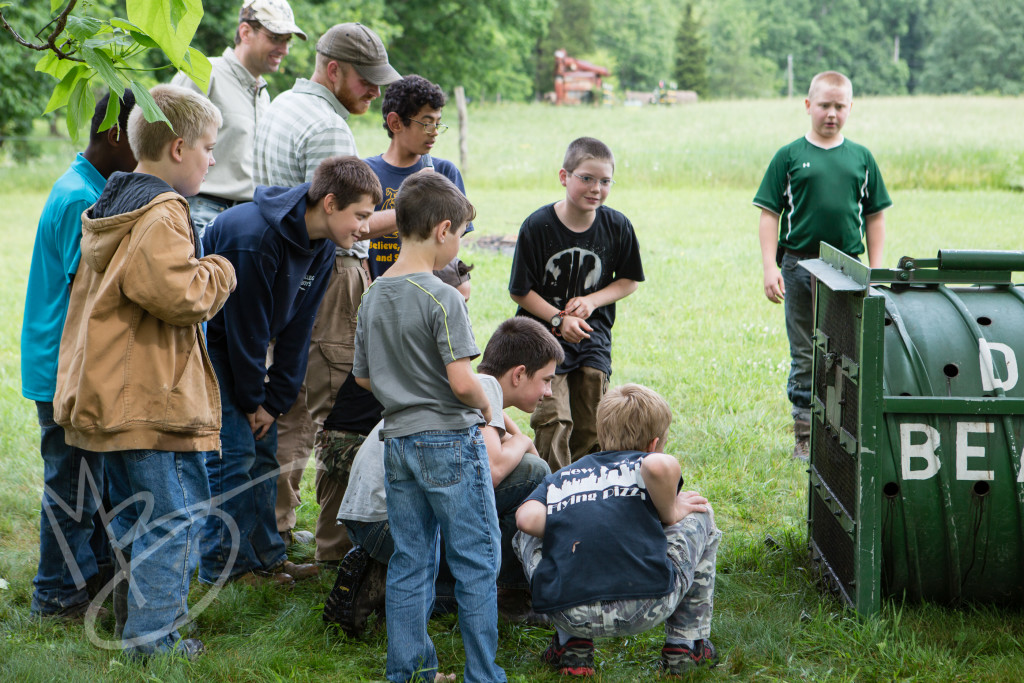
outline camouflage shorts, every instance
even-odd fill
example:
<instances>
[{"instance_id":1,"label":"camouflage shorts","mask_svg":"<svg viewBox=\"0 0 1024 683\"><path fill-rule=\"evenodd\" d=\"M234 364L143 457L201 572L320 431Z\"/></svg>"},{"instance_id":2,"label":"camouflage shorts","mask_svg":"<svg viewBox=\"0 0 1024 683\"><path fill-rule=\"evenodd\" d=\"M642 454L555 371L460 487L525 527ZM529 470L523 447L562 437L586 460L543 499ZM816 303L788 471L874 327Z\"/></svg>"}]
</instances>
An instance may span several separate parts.
<instances>
[{"instance_id":1,"label":"camouflage shorts","mask_svg":"<svg viewBox=\"0 0 1024 683\"><path fill-rule=\"evenodd\" d=\"M317 437L315 453L318 464L318 468L324 471L325 475L339 482L346 488L354 458L359 448L365 440L365 436L352 432L324 430Z\"/></svg>"},{"instance_id":2,"label":"camouflage shorts","mask_svg":"<svg viewBox=\"0 0 1024 683\"><path fill-rule=\"evenodd\" d=\"M712 614L716 556L721 534L714 523L710 508L708 513L694 513L665 530L668 543L668 556L674 570L672 590L668 594L654 598L601 601L579 605L549 614L553 623L574 636L588 638L623 636L639 633L664 623L667 636L694 640L709 637ZM542 540L519 532L513 542L528 578L532 576L542 557Z\"/></svg>"}]
</instances>

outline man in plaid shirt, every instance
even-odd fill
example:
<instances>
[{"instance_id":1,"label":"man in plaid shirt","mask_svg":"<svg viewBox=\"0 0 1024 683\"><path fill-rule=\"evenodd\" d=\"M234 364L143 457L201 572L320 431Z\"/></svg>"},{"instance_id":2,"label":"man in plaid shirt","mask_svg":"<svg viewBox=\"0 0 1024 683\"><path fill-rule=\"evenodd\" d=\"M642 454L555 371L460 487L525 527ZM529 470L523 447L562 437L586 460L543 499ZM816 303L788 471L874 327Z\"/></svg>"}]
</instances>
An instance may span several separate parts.
<instances>
[{"instance_id":1,"label":"man in plaid shirt","mask_svg":"<svg viewBox=\"0 0 1024 683\"><path fill-rule=\"evenodd\" d=\"M381 87L400 79L400 75L392 68L381 40L372 30L356 22L334 25L317 41L315 70L310 79L298 78L292 88L275 98L256 130L254 173L257 184L293 187L310 180L322 160L337 155L358 156L355 140L345 120L351 114L364 115L373 99L380 97ZM369 239L395 231L394 211L377 213L371 218L369 235L349 249L338 248L333 275L314 324L306 379L294 407L278 420L278 462L281 467L276 508L278 528L287 543L293 540L308 542L314 539L309 531L293 534L300 481L318 429L326 417L338 390L352 369L357 308L368 283L366 262ZM340 547L336 558L316 555L317 561L339 561L348 548Z\"/></svg>"}]
</instances>

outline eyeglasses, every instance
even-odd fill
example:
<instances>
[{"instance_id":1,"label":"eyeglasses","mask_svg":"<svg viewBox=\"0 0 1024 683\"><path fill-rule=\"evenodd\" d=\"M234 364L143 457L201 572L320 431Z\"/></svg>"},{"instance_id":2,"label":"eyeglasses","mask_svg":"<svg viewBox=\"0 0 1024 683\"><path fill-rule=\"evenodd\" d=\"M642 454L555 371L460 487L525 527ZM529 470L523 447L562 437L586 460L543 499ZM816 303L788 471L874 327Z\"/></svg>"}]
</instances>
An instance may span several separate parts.
<instances>
[{"instance_id":1,"label":"eyeglasses","mask_svg":"<svg viewBox=\"0 0 1024 683\"><path fill-rule=\"evenodd\" d=\"M447 124L439 123L425 123L411 118L410 121L414 122L423 127L424 132L429 134L432 133L443 134L448 128Z\"/></svg>"},{"instance_id":2,"label":"eyeglasses","mask_svg":"<svg viewBox=\"0 0 1024 683\"><path fill-rule=\"evenodd\" d=\"M609 188L616 182L612 179L608 178L603 178L599 179L595 177L587 175L579 175L571 172L572 176L580 180L585 185L589 187L594 185L595 183L599 184L601 188Z\"/></svg>"},{"instance_id":3,"label":"eyeglasses","mask_svg":"<svg viewBox=\"0 0 1024 683\"><path fill-rule=\"evenodd\" d=\"M279 34L271 32L260 26L257 31L264 34L272 44L279 46L287 45L292 40L293 34L289 33L285 34Z\"/></svg>"}]
</instances>

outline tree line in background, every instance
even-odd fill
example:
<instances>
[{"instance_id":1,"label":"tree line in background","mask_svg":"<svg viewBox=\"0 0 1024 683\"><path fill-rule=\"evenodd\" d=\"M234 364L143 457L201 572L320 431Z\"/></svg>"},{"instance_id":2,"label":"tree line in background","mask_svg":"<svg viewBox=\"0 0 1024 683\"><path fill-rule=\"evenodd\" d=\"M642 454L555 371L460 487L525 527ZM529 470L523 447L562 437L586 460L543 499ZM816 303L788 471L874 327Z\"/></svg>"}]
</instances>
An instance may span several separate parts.
<instances>
[{"instance_id":1,"label":"tree line in background","mask_svg":"<svg viewBox=\"0 0 1024 683\"><path fill-rule=\"evenodd\" d=\"M295 77L312 73L315 39L332 24L357 20L374 28L387 44L392 63L401 73L420 73L448 90L462 84L471 98L524 100L539 96L553 87L553 52L559 48L612 70L611 83L621 89L651 90L662 80L711 98L760 97L787 94L787 60L792 54L793 92L801 96L814 72L837 68L852 77L858 94L985 93L1016 95L1024 93L1024 3L1017 0L688 0L620 0L614 4L589 0L449 0L424 3L411 0L290 0L298 24L310 35L309 45L296 41L280 73L270 76L272 94L289 88ZM56 81L33 71L42 54L22 47L6 34L0 35L0 136L25 136L55 90ZM217 56L232 42L241 0L204 0L203 16L191 45L208 56ZM68 0L0 2L0 13L22 36L39 39L53 29L52 20ZM174 71L162 53L152 49L136 58L142 82L168 81ZM72 15L103 20L126 16L125 0L83 0ZM173 12L185 6L184 0L162 0Z\"/></svg>"}]
</instances>

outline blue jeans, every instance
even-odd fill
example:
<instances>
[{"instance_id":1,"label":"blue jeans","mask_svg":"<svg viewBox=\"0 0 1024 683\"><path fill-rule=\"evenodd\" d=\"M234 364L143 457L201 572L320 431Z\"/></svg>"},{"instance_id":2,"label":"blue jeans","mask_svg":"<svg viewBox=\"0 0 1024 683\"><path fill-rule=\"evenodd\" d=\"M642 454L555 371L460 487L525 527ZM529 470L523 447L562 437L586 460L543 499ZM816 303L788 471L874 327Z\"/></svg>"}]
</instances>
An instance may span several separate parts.
<instances>
[{"instance_id":1,"label":"blue jeans","mask_svg":"<svg viewBox=\"0 0 1024 683\"><path fill-rule=\"evenodd\" d=\"M813 353L812 339L814 295L811 282L812 278L810 272L798 266L800 258L788 253L783 256L781 269L785 288L785 297L784 302L787 334L789 341L791 357L791 366L787 386L787 395L792 405L793 420L810 421L810 411Z\"/></svg>"},{"instance_id":2,"label":"blue jeans","mask_svg":"<svg viewBox=\"0 0 1024 683\"><path fill-rule=\"evenodd\" d=\"M36 402L41 435L40 450L44 466L44 486L40 516L40 556L30 610L35 614L54 615L65 609L85 603L89 599L85 582L97 573L97 555L92 543L95 532L104 533L100 524L98 529L94 519L104 488L103 455L66 445L64 429L53 421L53 402Z\"/></svg>"},{"instance_id":3,"label":"blue jeans","mask_svg":"<svg viewBox=\"0 0 1024 683\"><path fill-rule=\"evenodd\" d=\"M145 655L170 651L180 639L178 628L187 622L189 582L199 560L196 551L200 520L209 509L209 491L202 452L172 452L149 450L135 450L106 453L106 469L114 518L108 523L114 546L121 549L131 547L127 618L122 635L122 644L125 651Z\"/></svg>"},{"instance_id":4,"label":"blue jeans","mask_svg":"<svg viewBox=\"0 0 1024 683\"><path fill-rule=\"evenodd\" d=\"M277 529L275 510L277 494L277 424L273 424L261 440L255 440L246 415L236 403L227 360L211 352L211 358L220 386L222 409L221 452L208 452L206 463L213 506L224 514L208 516L200 536L201 561L198 580L205 583L214 583L220 578L228 579L255 570L270 570L286 559L286 547ZM232 552L237 550L237 554L232 562Z\"/></svg>"},{"instance_id":5,"label":"blue jeans","mask_svg":"<svg viewBox=\"0 0 1024 683\"><path fill-rule=\"evenodd\" d=\"M464 680L468 683L506 680L504 672L495 662L497 646L496 580L500 557L500 540L486 449L477 426L466 430L425 432L385 440L385 467L388 515L395 546L388 570L386 607L387 615L388 649L386 675L390 681L408 681L417 676L431 682L438 665L435 649L426 630L434 599L435 561L439 530L444 535L449 566L455 576L460 625L466 657Z\"/></svg>"},{"instance_id":6,"label":"blue jeans","mask_svg":"<svg viewBox=\"0 0 1024 683\"><path fill-rule=\"evenodd\" d=\"M390 532L390 526L388 520L384 520L373 522L364 522L352 520L345 520L344 525L353 544L362 547L374 560L387 565L394 551L394 542Z\"/></svg>"}]
</instances>

